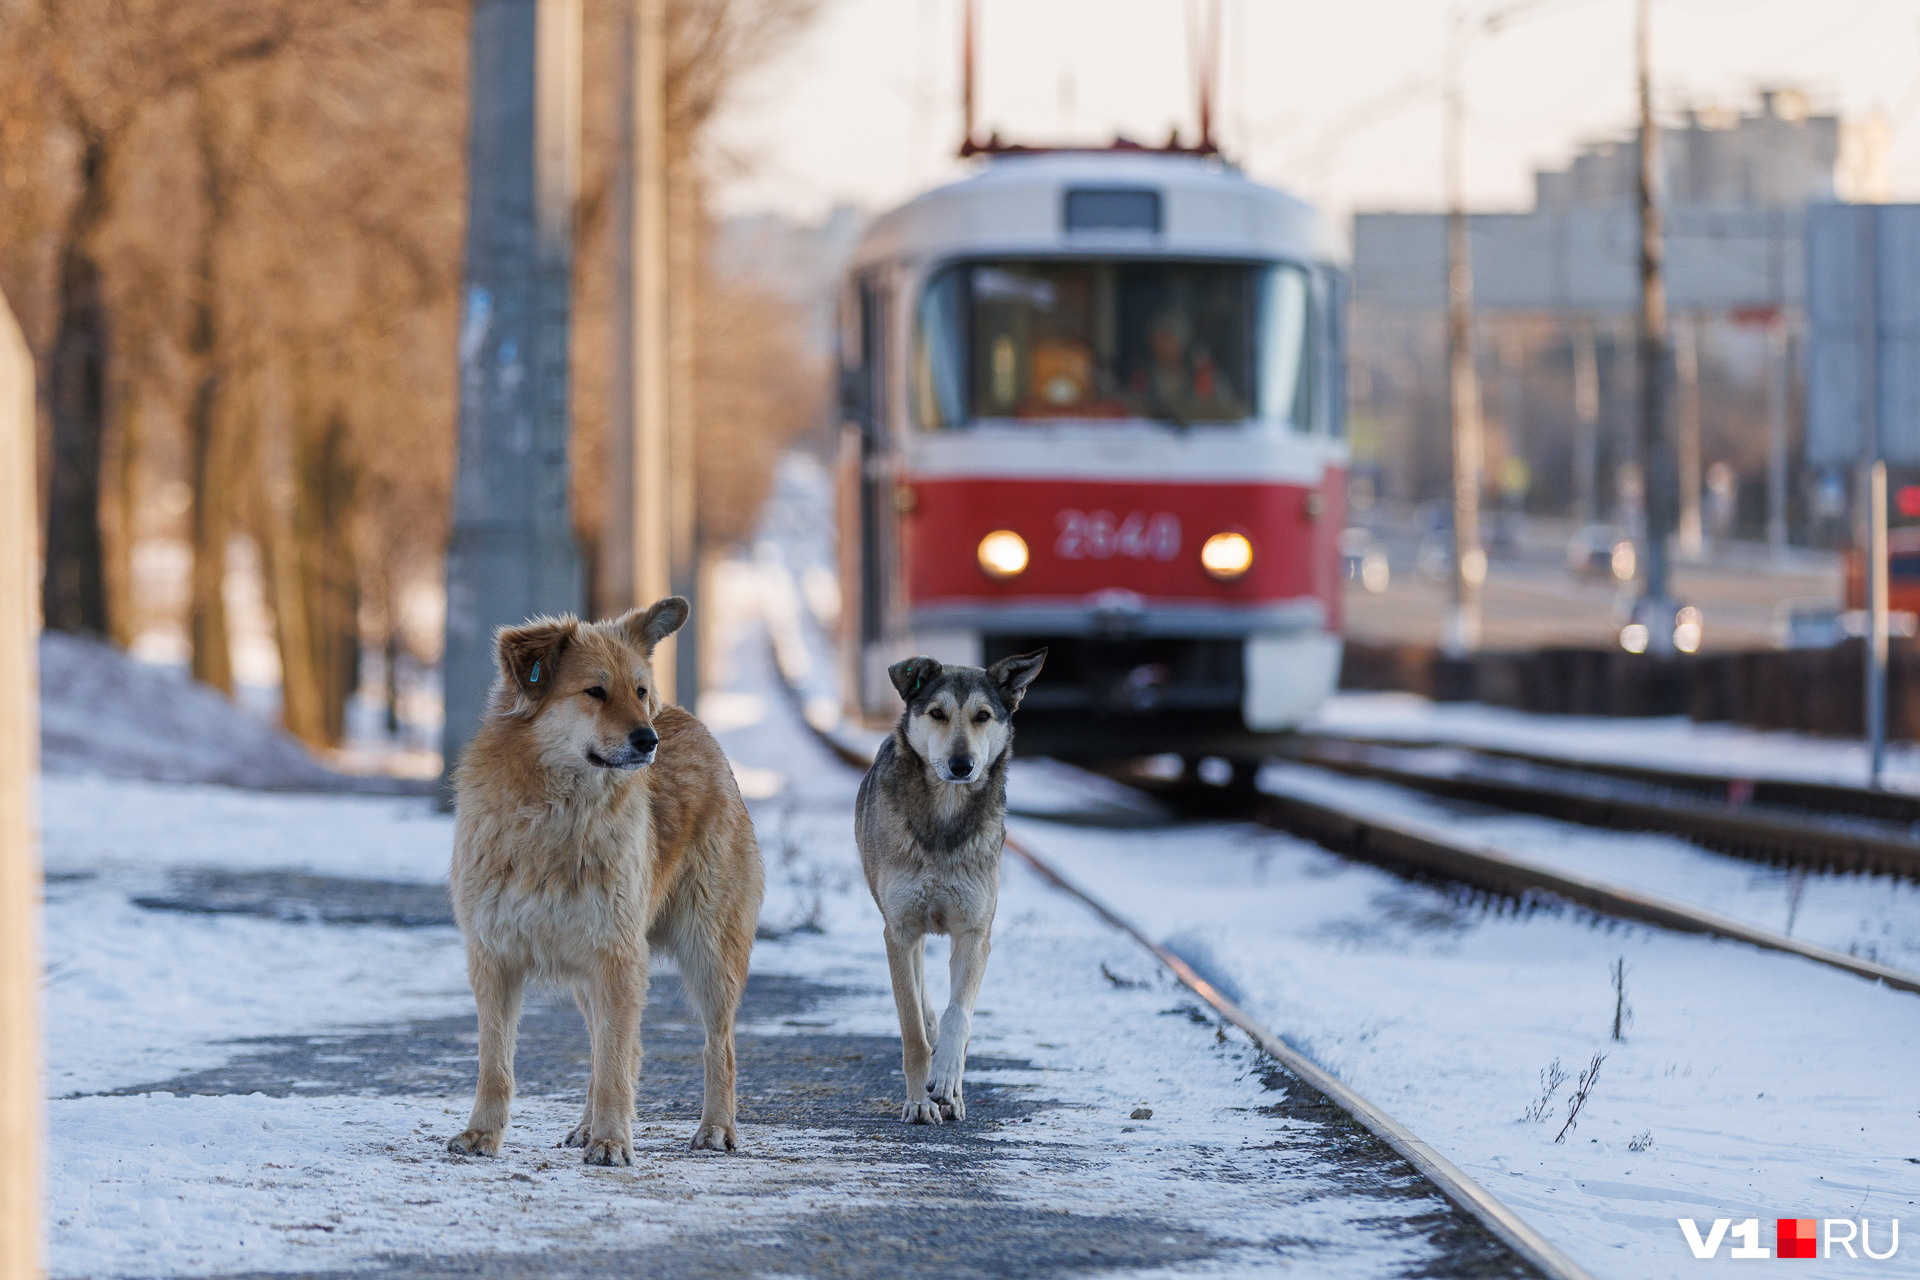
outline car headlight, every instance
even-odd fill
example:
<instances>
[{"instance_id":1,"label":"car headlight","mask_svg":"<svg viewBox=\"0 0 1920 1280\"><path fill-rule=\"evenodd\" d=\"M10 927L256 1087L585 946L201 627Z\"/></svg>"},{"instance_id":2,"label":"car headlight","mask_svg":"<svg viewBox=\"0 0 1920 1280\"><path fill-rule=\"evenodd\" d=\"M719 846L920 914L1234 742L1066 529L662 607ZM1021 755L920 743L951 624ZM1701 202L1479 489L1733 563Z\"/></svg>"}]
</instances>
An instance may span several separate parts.
<instances>
[{"instance_id":1,"label":"car headlight","mask_svg":"<svg viewBox=\"0 0 1920 1280\"><path fill-rule=\"evenodd\" d=\"M1020 574L1028 567L1030 556L1027 544L1019 534L1010 530L995 530L985 535L977 546L977 560L980 568L988 577L998 580L1010 579Z\"/></svg>"},{"instance_id":2,"label":"car headlight","mask_svg":"<svg viewBox=\"0 0 1920 1280\"><path fill-rule=\"evenodd\" d=\"M1253 561L1253 549L1250 541L1245 535L1235 532L1221 532L1209 537L1203 545L1200 554L1201 564L1208 574L1218 580L1231 580L1243 576L1250 568Z\"/></svg>"}]
</instances>

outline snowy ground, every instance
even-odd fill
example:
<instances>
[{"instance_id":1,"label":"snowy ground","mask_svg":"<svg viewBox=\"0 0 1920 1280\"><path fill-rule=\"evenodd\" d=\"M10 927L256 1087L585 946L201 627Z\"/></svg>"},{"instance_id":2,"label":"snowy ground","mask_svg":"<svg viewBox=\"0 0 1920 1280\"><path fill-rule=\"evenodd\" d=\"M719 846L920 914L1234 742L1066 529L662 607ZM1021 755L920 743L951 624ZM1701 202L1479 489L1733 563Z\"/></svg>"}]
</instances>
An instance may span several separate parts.
<instances>
[{"instance_id":1,"label":"snowy ground","mask_svg":"<svg viewBox=\"0 0 1920 1280\"><path fill-rule=\"evenodd\" d=\"M1458 742L1556 754L1575 759L1750 777L1791 778L1865 786L1869 762L1861 741L1752 730L1728 724L1695 722L1682 717L1597 717L1540 715L1476 704L1436 703L1412 693L1340 693L1329 700L1309 728L1414 741ZM1885 785L1920 793L1920 743L1889 742L1884 774Z\"/></svg>"},{"instance_id":2,"label":"snowy ground","mask_svg":"<svg viewBox=\"0 0 1920 1280\"><path fill-rule=\"evenodd\" d=\"M701 711L720 733L753 804L770 880L741 1038L743 1154L696 1157L682 1148L697 1111L699 1042L670 972L654 984L633 1169L588 1170L550 1145L578 1113L586 1041L572 1008L535 1004L522 1030L521 1101L499 1162L450 1158L473 1078L472 1011L442 888L451 824L420 799L251 793L205 785L55 775L46 779L49 1240L55 1277L369 1273L383 1275L1225 1275L1282 1271L1319 1277L1510 1274L1510 1265L1362 1135L1320 1111L1193 1006L1129 943L1010 863L979 1017L966 1125L922 1130L897 1123L898 1047L878 932L849 838L854 774L807 739L770 679L760 619L791 643L832 605L819 530L783 500L765 562L731 568L710 608L734 661ZM1492 910L1249 825L1175 824L1128 792L1044 762L1023 762L1012 786L1019 832L1037 850L1185 955L1269 1026L1407 1123L1601 1278L1692 1274L1675 1217L1907 1217L1920 1197L1920 1000L1787 956L1560 912ZM1789 886L1662 838L1609 836L1433 806L1426 815L1576 866L1611 857L1651 887L1709 893L1720 908L1779 928ZM1883 961L1912 961L1914 901L1873 881L1814 881L1800 896L1795 933L1838 946L1884 941ZM1576 1072L1606 1055L1578 1122L1558 1144L1572 1085L1543 1090L1542 1071ZM1920 1250L1906 1233L1899 1262L1806 1263L1805 1275L1914 1274ZM1625 1039L1612 1040L1614 963L1625 963ZM821 495L818 472L783 477L784 499ZM830 698L832 665L814 656L809 691Z\"/></svg>"},{"instance_id":3,"label":"snowy ground","mask_svg":"<svg viewBox=\"0 0 1920 1280\"><path fill-rule=\"evenodd\" d=\"M1527 860L1699 906L1737 920L1891 966L1920 973L1920 885L1885 876L1819 874L1718 855L1680 837L1646 833L1625 833L1443 800L1394 785L1291 764L1269 762L1261 773L1262 788L1302 799L1396 817Z\"/></svg>"},{"instance_id":4,"label":"snowy ground","mask_svg":"<svg viewBox=\"0 0 1920 1280\"><path fill-rule=\"evenodd\" d=\"M1693 1272L1675 1218L1872 1217L1878 1231L1920 1202L1920 999L1792 957L1550 909L1515 915L1387 875L1269 830L1235 824L1164 826L1142 811L1130 832L1111 818L1081 823L1064 803L1059 822L1016 822L1028 844L1184 955L1260 1020L1425 1137L1597 1275L1631 1280ZM1431 822L1533 858L1706 904L1733 916L1891 964L1920 968L1920 906L1914 887L1879 878L1802 876L1714 855L1675 838L1601 832L1536 818L1501 816L1319 771L1268 765L1262 786L1340 799ZM1432 704L1397 694L1337 697L1322 718L1328 727L1418 739L1447 738L1562 751L1569 755L1848 780L1850 745L1677 721L1577 720ZM772 579L806 572L805 545L762 546L763 599L776 611L791 592ZM1062 770L1019 765L1012 792L1022 810L1058 805ZM1575 1078L1597 1053L1606 1056L1577 1122L1559 1143ZM1624 964L1624 1038L1613 1040L1614 964ZM1888 1274L1920 1264L1910 1231ZM1806 1266L1809 1275L1847 1274L1845 1258ZM1570 1078L1547 1089L1555 1068Z\"/></svg>"},{"instance_id":5,"label":"snowy ground","mask_svg":"<svg viewBox=\"0 0 1920 1280\"><path fill-rule=\"evenodd\" d=\"M648 1048L633 1169L589 1170L551 1144L578 1113L586 1040L571 1007L535 1005L522 1028L520 1104L500 1161L459 1160L443 1144L462 1125L472 1077L472 1013L442 885L451 825L422 800L250 793L217 787L57 776L45 779L49 1076L48 1198L52 1272L57 1278L363 1272L391 1276L649 1274L1224 1275L1307 1269L1315 1276L1515 1275L1513 1264L1364 1135L1324 1116L1189 1004L1127 941L1011 865L977 1024L968 1122L929 1130L898 1123L898 1044L878 930L852 851L849 807L857 777L810 741L773 690L757 632L739 624L741 667L712 715L752 792L771 885L742 1028L742 1155L697 1157L683 1149L698 1108L698 1038L671 973L658 975L644 1033ZM1072 777L1040 766L1021 780L1027 801L1071 812L1086 799Z\"/></svg>"}]
</instances>

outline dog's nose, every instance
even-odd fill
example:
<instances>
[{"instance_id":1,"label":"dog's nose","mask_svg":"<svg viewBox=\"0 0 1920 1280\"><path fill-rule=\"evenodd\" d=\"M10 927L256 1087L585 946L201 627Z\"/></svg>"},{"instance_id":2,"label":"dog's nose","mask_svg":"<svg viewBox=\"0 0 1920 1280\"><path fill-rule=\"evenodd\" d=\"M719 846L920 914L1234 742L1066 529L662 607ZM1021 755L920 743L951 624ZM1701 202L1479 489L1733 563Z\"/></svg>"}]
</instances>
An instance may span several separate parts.
<instances>
[{"instance_id":1,"label":"dog's nose","mask_svg":"<svg viewBox=\"0 0 1920 1280\"><path fill-rule=\"evenodd\" d=\"M657 733L652 727L642 726L631 731L628 736L628 742L635 751L643 753L654 750L658 746L659 738Z\"/></svg>"},{"instance_id":2,"label":"dog's nose","mask_svg":"<svg viewBox=\"0 0 1920 1280\"><path fill-rule=\"evenodd\" d=\"M950 770L957 779L966 779L973 773L974 764L970 757L962 755L950 756L949 765Z\"/></svg>"}]
</instances>

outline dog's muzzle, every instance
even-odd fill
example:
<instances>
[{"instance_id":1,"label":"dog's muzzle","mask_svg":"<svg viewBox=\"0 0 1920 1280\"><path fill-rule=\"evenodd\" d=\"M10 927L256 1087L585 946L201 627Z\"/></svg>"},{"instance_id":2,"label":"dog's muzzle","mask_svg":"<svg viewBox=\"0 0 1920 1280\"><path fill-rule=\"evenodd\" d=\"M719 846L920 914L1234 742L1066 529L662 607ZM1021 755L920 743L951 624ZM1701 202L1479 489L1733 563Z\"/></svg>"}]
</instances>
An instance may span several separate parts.
<instances>
[{"instance_id":1,"label":"dog's muzzle","mask_svg":"<svg viewBox=\"0 0 1920 1280\"><path fill-rule=\"evenodd\" d=\"M627 741L618 751L606 753L593 749L588 749L587 758L597 767L621 770L634 770L651 764L655 760L659 740L657 732L648 726L633 730L628 736Z\"/></svg>"},{"instance_id":2,"label":"dog's muzzle","mask_svg":"<svg viewBox=\"0 0 1920 1280\"><path fill-rule=\"evenodd\" d=\"M984 776L984 771L971 757L955 755L948 758L937 770L943 781L965 785L977 782Z\"/></svg>"}]
</instances>

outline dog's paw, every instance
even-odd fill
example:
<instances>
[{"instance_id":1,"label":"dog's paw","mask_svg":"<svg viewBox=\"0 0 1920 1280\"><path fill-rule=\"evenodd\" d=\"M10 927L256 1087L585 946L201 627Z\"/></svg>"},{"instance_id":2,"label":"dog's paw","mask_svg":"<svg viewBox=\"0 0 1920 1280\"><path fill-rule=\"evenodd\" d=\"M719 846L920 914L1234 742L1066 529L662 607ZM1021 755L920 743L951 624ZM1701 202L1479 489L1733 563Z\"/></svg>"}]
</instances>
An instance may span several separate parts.
<instances>
[{"instance_id":1,"label":"dog's paw","mask_svg":"<svg viewBox=\"0 0 1920 1280\"><path fill-rule=\"evenodd\" d=\"M702 1123L690 1142L690 1149L729 1152L739 1149L737 1133L732 1124Z\"/></svg>"},{"instance_id":2,"label":"dog's paw","mask_svg":"<svg viewBox=\"0 0 1920 1280\"><path fill-rule=\"evenodd\" d=\"M591 1137L589 1124L584 1119L570 1130L556 1146L564 1148L572 1148L585 1147Z\"/></svg>"},{"instance_id":3,"label":"dog's paw","mask_svg":"<svg viewBox=\"0 0 1920 1280\"><path fill-rule=\"evenodd\" d=\"M584 1164L600 1166L631 1166L633 1151L630 1138L595 1138L585 1142Z\"/></svg>"},{"instance_id":4,"label":"dog's paw","mask_svg":"<svg viewBox=\"0 0 1920 1280\"><path fill-rule=\"evenodd\" d=\"M941 1107L933 1099L909 1100L904 1104L901 1117L904 1122L911 1124L930 1124L937 1125L942 1123Z\"/></svg>"},{"instance_id":5,"label":"dog's paw","mask_svg":"<svg viewBox=\"0 0 1920 1280\"><path fill-rule=\"evenodd\" d=\"M945 1118L954 1121L965 1120L965 1109L962 1079L959 1071L943 1072L936 1065L928 1090L931 1100L939 1106Z\"/></svg>"},{"instance_id":6,"label":"dog's paw","mask_svg":"<svg viewBox=\"0 0 1920 1280\"><path fill-rule=\"evenodd\" d=\"M449 1140L448 1145L449 1152L465 1155L497 1156L502 1146L502 1133L498 1131L488 1131L469 1129Z\"/></svg>"}]
</instances>

